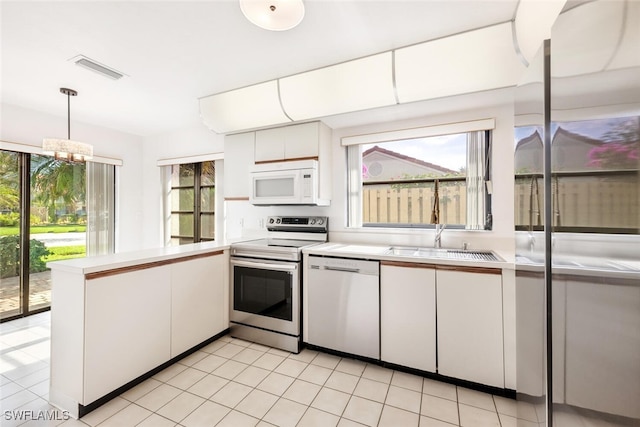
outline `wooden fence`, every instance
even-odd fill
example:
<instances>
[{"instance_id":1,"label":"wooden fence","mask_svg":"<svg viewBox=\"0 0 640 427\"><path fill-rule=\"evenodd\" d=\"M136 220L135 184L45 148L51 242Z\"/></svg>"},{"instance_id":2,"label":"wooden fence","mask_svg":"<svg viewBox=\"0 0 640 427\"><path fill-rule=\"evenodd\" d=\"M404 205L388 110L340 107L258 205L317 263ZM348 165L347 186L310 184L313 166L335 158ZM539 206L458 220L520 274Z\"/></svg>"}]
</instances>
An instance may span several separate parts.
<instances>
[{"instance_id":1,"label":"wooden fence","mask_svg":"<svg viewBox=\"0 0 640 427\"><path fill-rule=\"evenodd\" d=\"M633 174L613 174L605 176L561 176L554 184L554 225L575 229L589 228L640 229L640 206L638 177ZM428 183L426 187L396 186L395 188L388 184L363 185L363 223L420 224L430 224L434 201L433 183ZM440 203L440 223L452 224L466 224L466 188L463 182L440 183L439 193ZM538 225L538 219L534 214L533 225L530 220L531 177L515 179L515 226L526 227ZM544 224L544 185L541 177L538 177L538 195L540 210L539 225ZM537 205L534 190L534 205Z\"/></svg>"},{"instance_id":2,"label":"wooden fence","mask_svg":"<svg viewBox=\"0 0 640 427\"><path fill-rule=\"evenodd\" d=\"M434 203L434 187L418 187L392 188L387 184L379 185L364 185L363 190L363 223L426 224L430 224ZM439 199L440 223L453 224L466 224L466 188L463 183L441 183L439 187Z\"/></svg>"},{"instance_id":3,"label":"wooden fence","mask_svg":"<svg viewBox=\"0 0 640 427\"><path fill-rule=\"evenodd\" d=\"M590 176L573 176L562 177L553 183L554 193L554 226L582 228L607 228L636 229L640 228L640 219L638 178L634 174L602 177ZM516 226L530 227L531 178L525 179L516 179L515 192L515 222ZM544 191L542 178L537 178L539 191L538 197L540 208L540 225L544 224ZM533 194L534 211L538 209L534 189ZM534 214L533 226L537 225L537 218Z\"/></svg>"}]
</instances>

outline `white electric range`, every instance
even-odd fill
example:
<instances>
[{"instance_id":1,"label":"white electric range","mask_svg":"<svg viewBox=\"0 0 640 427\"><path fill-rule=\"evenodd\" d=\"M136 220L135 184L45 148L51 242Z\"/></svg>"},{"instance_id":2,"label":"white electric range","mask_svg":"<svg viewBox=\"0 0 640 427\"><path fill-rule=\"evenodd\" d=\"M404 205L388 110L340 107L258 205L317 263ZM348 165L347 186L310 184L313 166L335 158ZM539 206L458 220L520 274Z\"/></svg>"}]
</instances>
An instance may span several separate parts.
<instances>
[{"instance_id":1,"label":"white electric range","mask_svg":"<svg viewBox=\"0 0 640 427\"><path fill-rule=\"evenodd\" d=\"M267 218L268 238L243 242L231 245L231 309L230 314L231 328L231 336L298 353L301 345L301 317L302 249L328 241L328 218L319 216L275 216Z\"/></svg>"}]
</instances>

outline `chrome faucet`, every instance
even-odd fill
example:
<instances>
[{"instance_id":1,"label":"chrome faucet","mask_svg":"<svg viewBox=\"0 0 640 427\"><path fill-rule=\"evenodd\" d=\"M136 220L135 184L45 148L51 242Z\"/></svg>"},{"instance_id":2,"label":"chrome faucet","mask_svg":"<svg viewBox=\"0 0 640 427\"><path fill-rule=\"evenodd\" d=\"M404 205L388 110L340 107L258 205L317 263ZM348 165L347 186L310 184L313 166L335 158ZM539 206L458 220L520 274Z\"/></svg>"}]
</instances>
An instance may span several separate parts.
<instances>
[{"instance_id":1,"label":"chrome faucet","mask_svg":"<svg viewBox=\"0 0 640 427\"><path fill-rule=\"evenodd\" d=\"M532 231L531 230L528 234L529 246L531 254L532 253L534 252L536 240L534 235Z\"/></svg>"},{"instance_id":2,"label":"chrome faucet","mask_svg":"<svg viewBox=\"0 0 640 427\"><path fill-rule=\"evenodd\" d=\"M446 224L435 224L435 231L434 248L440 248L441 246L441 236L443 231L446 226Z\"/></svg>"}]
</instances>

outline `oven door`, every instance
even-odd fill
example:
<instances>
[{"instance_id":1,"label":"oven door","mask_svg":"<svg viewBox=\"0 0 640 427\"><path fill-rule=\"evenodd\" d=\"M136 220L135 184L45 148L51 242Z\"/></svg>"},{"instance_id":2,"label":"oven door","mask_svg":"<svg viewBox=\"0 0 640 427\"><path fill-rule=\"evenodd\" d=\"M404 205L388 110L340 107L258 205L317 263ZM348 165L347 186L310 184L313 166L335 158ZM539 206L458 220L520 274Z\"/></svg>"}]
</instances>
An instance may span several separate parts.
<instances>
[{"instance_id":1,"label":"oven door","mask_svg":"<svg viewBox=\"0 0 640 427\"><path fill-rule=\"evenodd\" d=\"M290 262L263 260L247 258L231 257L231 306L230 321L297 336L300 334L300 271L298 262Z\"/></svg>"}]
</instances>

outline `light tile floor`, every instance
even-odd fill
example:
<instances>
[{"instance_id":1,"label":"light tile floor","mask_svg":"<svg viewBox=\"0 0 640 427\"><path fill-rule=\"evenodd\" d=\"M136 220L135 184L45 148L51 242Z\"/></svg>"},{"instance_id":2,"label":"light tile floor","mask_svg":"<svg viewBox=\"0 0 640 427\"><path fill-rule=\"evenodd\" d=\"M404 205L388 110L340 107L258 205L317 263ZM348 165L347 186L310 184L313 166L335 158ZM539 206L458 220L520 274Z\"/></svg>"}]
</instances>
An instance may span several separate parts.
<instances>
[{"instance_id":1,"label":"light tile floor","mask_svg":"<svg viewBox=\"0 0 640 427\"><path fill-rule=\"evenodd\" d=\"M225 336L166 369L78 420L51 420L12 420L5 411L26 410L33 414L55 410L48 403L50 314L43 313L0 325L0 406L3 426L137 426L161 427L166 426L198 427L203 426L354 426L433 427L470 426L539 426L535 407L519 408L528 420L517 421L518 406L527 404L432 380L358 361L309 350L294 354Z\"/></svg>"}]
</instances>

